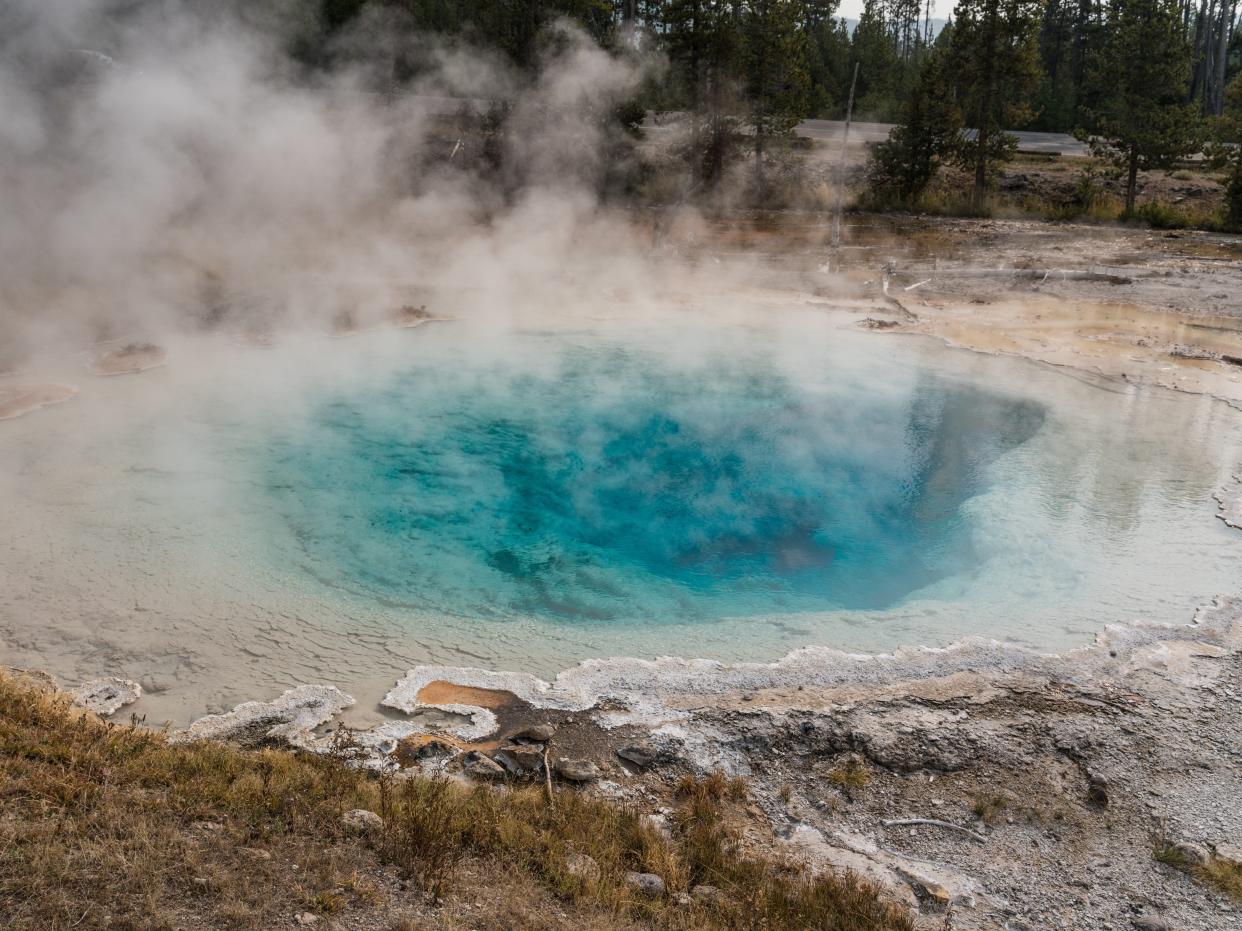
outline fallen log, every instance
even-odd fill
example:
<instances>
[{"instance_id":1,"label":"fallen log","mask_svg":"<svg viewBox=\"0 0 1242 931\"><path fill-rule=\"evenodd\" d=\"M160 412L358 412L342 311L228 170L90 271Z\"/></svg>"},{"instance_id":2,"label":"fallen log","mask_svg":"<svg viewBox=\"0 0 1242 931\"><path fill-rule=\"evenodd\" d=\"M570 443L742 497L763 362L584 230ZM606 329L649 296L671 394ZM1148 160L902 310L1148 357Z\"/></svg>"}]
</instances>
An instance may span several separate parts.
<instances>
[{"instance_id":1,"label":"fallen log","mask_svg":"<svg viewBox=\"0 0 1242 931\"><path fill-rule=\"evenodd\" d=\"M1129 277L1107 273L1084 270L1062 269L1028 269L1024 268L1004 269L941 269L937 270L937 276L944 276L974 278L1001 278L1005 277L1027 279L1037 279L1042 282L1052 277L1058 280L1099 282L1117 285L1132 283L1133 279Z\"/></svg>"}]
</instances>

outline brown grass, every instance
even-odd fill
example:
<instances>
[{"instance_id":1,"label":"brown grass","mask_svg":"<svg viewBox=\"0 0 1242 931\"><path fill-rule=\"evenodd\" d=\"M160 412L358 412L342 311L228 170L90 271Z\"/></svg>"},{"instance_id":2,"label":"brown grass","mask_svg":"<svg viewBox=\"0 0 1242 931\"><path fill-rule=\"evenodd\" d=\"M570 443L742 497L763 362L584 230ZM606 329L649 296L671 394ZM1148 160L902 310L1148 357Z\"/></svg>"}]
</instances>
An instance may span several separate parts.
<instances>
[{"instance_id":1,"label":"brown grass","mask_svg":"<svg viewBox=\"0 0 1242 931\"><path fill-rule=\"evenodd\" d=\"M872 775L866 764L862 760L855 757L851 757L829 770L825 777L828 782L851 798L869 785L872 779Z\"/></svg>"},{"instance_id":2,"label":"brown grass","mask_svg":"<svg viewBox=\"0 0 1242 931\"><path fill-rule=\"evenodd\" d=\"M813 876L794 864L750 854L728 826L730 810L745 798L745 784L719 776L683 781L669 837L658 831L640 812L563 790L552 808L539 788L473 787L418 778L387 779L348 766L345 753L317 758L279 750L243 751L212 743L173 745L158 731L111 724L71 708L65 697L33 682L0 673L0 913L11 930L109 927L113 929L252 928L289 925L292 915L309 910L335 921L374 914L383 926L459 927L451 903L472 902L468 927L524 927L722 929L910 929L910 919L853 876ZM706 882L726 891L728 902L677 907L671 899L645 900L626 886L623 875L630 870L658 873L673 892ZM373 838L354 837L342 825L341 814L356 807L379 812L385 828ZM586 853L600 865L598 877L575 876L566 866L570 853Z\"/></svg>"},{"instance_id":3,"label":"brown grass","mask_svg":"<svg viewBox=\"0 0 1242 931\"><path fill-rule=\"evenodd\" d=\"M1174 844L1161 835L1154 840L1153 856L1156 861L1183 872L1236 901L1242 901L1242 863L1216 856L1210 857L1206 863L1193 862Z\"/></svg>"},{"instance_id":4,"label":"brown grass","mask_svg":"<svg viewBox=\"0 0 1242 931\"><path fill-rule=\"evenodd\" d=\"M1236 901L1242 901L1242 864L1234 861L1214 857L1206 864L1194 870L1194 875L1198 876L1201 880Z\"/></svg>"}]
</instances>

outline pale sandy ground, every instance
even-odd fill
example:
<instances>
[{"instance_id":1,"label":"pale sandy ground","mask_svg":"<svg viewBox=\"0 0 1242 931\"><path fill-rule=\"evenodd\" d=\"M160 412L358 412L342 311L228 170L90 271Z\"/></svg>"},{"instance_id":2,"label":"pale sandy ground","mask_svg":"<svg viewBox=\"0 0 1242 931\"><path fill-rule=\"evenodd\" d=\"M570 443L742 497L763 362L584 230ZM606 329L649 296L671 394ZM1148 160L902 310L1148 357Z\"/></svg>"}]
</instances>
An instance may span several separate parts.
<instances>
[{"instance_id":1,"label":"pale sandy ground","mask_svg":"<svg viewBox=\"0 0 1242 931\"><path fill-rule=\"evenodd\" d=\"M739 263L761 255L764 266L754 272L758 281L775 291L811 292L805 299L883 321L888 329L938 337L953 345L984 352L1015 355L1124 382L1212 395L1235 404L1242 402L1242 236L1024 221L863 216L847 218L839 250L832 251L829 219L816 213L783 217L759 214L740 222L699 225L679 231L689 253L704 261Z\"/></svg>"}]
</instances>

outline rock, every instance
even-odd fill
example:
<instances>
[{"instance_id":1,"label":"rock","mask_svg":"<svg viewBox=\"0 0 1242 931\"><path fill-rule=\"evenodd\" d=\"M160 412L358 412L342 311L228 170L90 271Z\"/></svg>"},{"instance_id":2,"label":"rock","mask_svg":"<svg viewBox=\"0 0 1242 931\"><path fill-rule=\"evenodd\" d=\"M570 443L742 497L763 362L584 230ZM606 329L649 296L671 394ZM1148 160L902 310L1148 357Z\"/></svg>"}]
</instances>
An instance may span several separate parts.
<instances>
[{"instance_id":1,"label":"rock","mask_svg":"<svg viewBox=\"0 0 1242 931\"><path fill-rule=\"evenodd\" d=\"M1109 804L1109 786L1107 780L1099 774L1087 772L1088 786L1087 799L1090 804L1098 808L1107 808Z\"/></svg>"},{"instance_id":2,"label":"rock","mask_svg":"<svg viewBox=\"0 0 1242 931\"><path fill-rule=\"evenodd\" d=\"M1169 852L1183 865L1187 867L1196 867L1206 865L1211 857L1207 849L1197 844L1189 842L1178 842L1170 845Z\"/></svg>"},{"instance_id":3,"label":"rock","mask_svg":"<svg viewBox=\"0 0 1242 931\"><path fill-rule=\"evenodd\" d=\"M555 733L555 728L547 722L528 726L510 735L510 740L545 743L551 740Z\"/></svg>"},{"instance_id":4,"label":"rock","mask_svg":"<svg viewBox=\"0 0 1242 931\"><path fill-rule=\"evenodd\" d=\"M583 880L590 881L598 879L600 875L600 868L597 862L589 855L578 852L570 852L565 859L566 871L571 875Z\"/></svg>"},{"instance_id":5,"label":"rock","mask_svg":"<svg viewBox=\"0 0 1242 931\"><path fill-rule=\"evenodd\" d=\"M543 767L543 751L533 747L523 746L505 747L493 754L492 758L514 776L531 776L539 774Z\"/></svg>"},{"instance_id":6,"label":"rock","mask_svg":"<svg viewBox=\"0 0 1242 931\"><path fill-rule=\"evenodd\" d=\"M384 827L384 821L379 815L369 810L357 809L346 812L341 819L348 830L360 834L367 834L382 831Z\"/></svg>"},{"instance_id":7,"label":"rock","mask_svg":"<svg viewBox=\"0 0 1242 931\"><path fill-rule=\"evenodd\" d=\"M707 906L720 907L728 903L728 898L725 893L718 888L709 884L697 884L690 890L690 894L695 901Z\"/></svg>"},{"instance_id":8,"label":"rock","mask_svg":"<svg viewBox=\"0 0 1242 931\"><path fill-rule=\"evenodd\" d=\"M303 685L285 691L278 699L266 702L253 701L240 704L227 713L210 715L197 720L184 730L171 736L174 743L206 739L233 741L247 748L278 744L303 749L317 749L315 730L332 719L340 710L354 704L354 699L333 686Z\"/></svg>"},{"instance_id":9,"label":"rock","mask_svg":"<svg viewBox=\"0 0 1242 931\"><path fill-rule=\"evenodd\" d=\"M593 782L599 779L602 774L598 765L590 761L576 759L560 758L554 764L554 771L562 778L572 782Z\"/></svg>"},{"instance_id":10,"label":"rock","mask_svg":"<svg viewBox=\"0 0 1242 931\"><path fill-rule=\"evenodd\" d=\"M675 749L667 743L639 742L618 749L616 753L620 758L640 768L645 769L659 765L672 763L677 761L679 756Z\"/></svg>"},{"instance_id":11,"label":"rock","mask_svg":"<svg viewBox=\"0 0 1242 931\"><path fill-rule=\"evenodd\" d=\"M114 677L109 677L87 681L68 692L75 705L103 716L108 716L114 713L120 708L137 700L143 693L139 683L126 679Z\"/></svg>"},{"instance_id":12,"label":"rock","mask_svg":"<svg viewBox=\"0 0 1242 931\"><path fill-rule=\"evenodd\" d=\"M319 920L318 916L310 912L304 912L299 914L295 918L295 923L300 926L311 926L317 924Z\"/></svg>"},{"instance_id":13,"label":"rock","mask_svg":"<svg viewBox=\"0 0 1242 931\"><path fill-rule=\"evenodd\" d=\"M1164 920L1151 916L1142 916L1132 920L1133 928L1137 931L1174 931L1173 926Z\"/></svg>"},{"instance_id":14,"label":"rock","mask_svg":"<svg viewBox=\"0 0 1242 931\"><path fill-rule=\"evenodd\" d=\"M1215 854L1217 859L1226 861L1233 864L1242 865L1242 847L1227 843L1215 844Z\"/></svg>"},{"instance_id":15,"label":"rock","mask_svg":"<svg viewBox=\"0 0 1242 931\"><path fill-rule=\"evenodd\" d=\"M953 903L953 895L946 887L934 882L923 882L918 884L922 891L926 903L931 904L936 910L946 910Z\"/></svg>"},{"instance_id":16,"label":"rock","mask_svg":"<svg viewBox=\"0 0 1242 931\"><path fill-rule=\"evenodd\" d=\"M506 778L506 769L484 754L472 751L466 754L463 763L463 773L469 777L480 780L493 780Z\"/></svg>"},{"instance_id":17,"label":"rock","mask_svg":"<svg viewBox=\"0 0 1242 931\"><path fill-rule=\"evenodd\" d=\"M657 875L649 873L627 872L624 878L625 884L646 896L653 897L659 897L665 895L665 884L662 878Z\"/></svg>"},{"instance_id":18,"label":"rock","mask_svg":"<svg viewBox=\"0 0 1242 931\"><path fill-rule=\"evenodd\" d=\"M416 759L423 760L448 756L456 752L456 748L446 742L436 739L428 739L416 745L412 752Z\"/></svg>"}]
</instances>

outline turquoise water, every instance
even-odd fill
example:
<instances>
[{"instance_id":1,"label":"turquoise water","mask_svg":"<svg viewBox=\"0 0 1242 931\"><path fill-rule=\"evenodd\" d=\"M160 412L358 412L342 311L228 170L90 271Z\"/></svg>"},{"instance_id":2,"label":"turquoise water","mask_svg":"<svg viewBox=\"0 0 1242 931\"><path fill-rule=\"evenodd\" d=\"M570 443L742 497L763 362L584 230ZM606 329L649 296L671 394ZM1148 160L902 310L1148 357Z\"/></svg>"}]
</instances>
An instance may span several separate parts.
<instances>
[{"instance_id":1,"label":"turquoise water","mask_svg":"<svg viewBox=\"0 0 1242 931\"><path fill-rule=\"evenodd\" d=\"M152 697L142 710L181 721L305 682L333 682L371 705L417 664L474 665L550 676L587 658L614 656L770 660L809 644L866 652L985 636L1049 651L1081 645L1108 623L1185 623L1216 594L1237 594L1242 536L1218 521L1212 493L1242 469L1242 413L1205 397L1146 390L1007 358L955 351L923 338L857 332L851 316L749 306L722 322L697 312L559 328L505 329L485 320L373 333L342 341L292 337L266 352L195 338L170 346L170 365L137 378L89 381L76 401L2 425L0 462L0 664L47 669L69 682L109 673L140 679Z\"/></svg>"},{"instance_id":2,"label":"turquoise water","mask_svg":"<svg viewBox=\"0 0 1242 931\"><path fill-rule=\"evenodd\" d=\"M327 395L291 429L273 428L267 491L320 578L395 606L476 618L530 616L579 625L654 618L681 621L759 614L888 609L927 585L972 571L981 561L963 505L989 487L991 465L1039 432L1046 412L1041 404L925 372L900 392L859 386L841 346L808 352L792 369L777 345L744 330L719 332L703 347L704 330L608 333L526 332L512 335L503 354L476 353L469 344L440 340L419 362L394 367L359 390ZM700 344L691 361L666 349L670 339Z\"/></svg>"}]
</instances>

